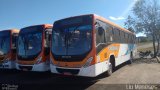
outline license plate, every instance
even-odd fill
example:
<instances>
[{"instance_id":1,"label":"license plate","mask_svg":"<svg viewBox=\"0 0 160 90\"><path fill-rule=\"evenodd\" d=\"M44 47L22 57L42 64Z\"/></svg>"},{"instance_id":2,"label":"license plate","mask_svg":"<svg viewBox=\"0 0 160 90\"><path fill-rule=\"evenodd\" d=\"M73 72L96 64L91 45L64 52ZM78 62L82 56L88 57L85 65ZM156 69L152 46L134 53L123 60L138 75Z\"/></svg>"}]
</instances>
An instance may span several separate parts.
<instances>
[{"instance_id":1,"label":"license plate","mask_svg":"<svg viewBox=\"0 0 160 90\"><path fill-rule=\"evenodd\" d=\"M72 74L68 72L65 72L62 74L67 75L72 75Z\"/></svg>"},{"instance_id":2,"label":"license plate","mask_svg":"<svg viewBox=\"0 0 160 90\"><path fill-rule=\"evenodd\" d=\"M24 71L28 71L29 70L25 68L21 69Z\"/></svg>"}]
</instances>

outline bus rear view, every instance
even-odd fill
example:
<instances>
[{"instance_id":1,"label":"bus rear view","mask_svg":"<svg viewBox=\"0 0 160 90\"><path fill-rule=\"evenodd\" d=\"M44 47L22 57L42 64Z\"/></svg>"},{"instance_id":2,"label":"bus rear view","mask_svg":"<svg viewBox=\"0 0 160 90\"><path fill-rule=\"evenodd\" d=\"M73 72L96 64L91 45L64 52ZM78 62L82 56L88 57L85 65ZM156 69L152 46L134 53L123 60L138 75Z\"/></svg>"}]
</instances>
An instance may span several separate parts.
<instances>
[{"instance_id":1,"label":"bus rear view","mask_svg":"<svg viewBox=\"0 0 160 90\"><path fill-rule=\"evenodd\" d=\"M6 30L0 31L0 68L9 69L14 69L15 67L16 53L16 39L18 35L19 31L20 30L12 29L10 30Z\"/></svg>"},{"instance_id":2,"label":"bus rear view","mask_svg":"<svg viewBox=\"0 0 160 90\"><path fill-rule=\"evenodd\" d=\"M17 46L18 44L17 53L17 63L16 67L18 70L31 71L48 71L49 69L49 53L50 47L49 49L50 38L52 27L52 25L46 24L42 24L44 25L39 25L31 26L24 28L22 28L18 37L18 41Z\"/></svg>"}]
</instances>

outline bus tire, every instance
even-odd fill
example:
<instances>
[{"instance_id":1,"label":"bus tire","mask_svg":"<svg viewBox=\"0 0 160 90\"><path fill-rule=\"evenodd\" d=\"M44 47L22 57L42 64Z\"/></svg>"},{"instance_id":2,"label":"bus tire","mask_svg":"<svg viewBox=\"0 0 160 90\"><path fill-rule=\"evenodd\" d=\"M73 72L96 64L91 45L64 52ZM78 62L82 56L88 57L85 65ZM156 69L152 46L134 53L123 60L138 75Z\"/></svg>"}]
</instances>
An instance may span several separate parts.
<instances>
[{"instance_id":1,"label":"bus tire","mask_svg":"<svg viewBox=\"0 0 160 90\"><path fill-rule=\"evenodd\" d=\"M110 55L109 68L107 71L107 76L110 76L115 70L115 59L113 55L111 57Z\"/></svg>"},{"instance_id":2,"label":"bus tire","mask_svg":"<svg viewBox=\"0 0 160 90\"><path fill-rule=\"evenodd\" d=\"M131 51L130 57L130 61L129 59L128 64L132 64L133 62L133 53Z\"/></svg>"}]
</instances>

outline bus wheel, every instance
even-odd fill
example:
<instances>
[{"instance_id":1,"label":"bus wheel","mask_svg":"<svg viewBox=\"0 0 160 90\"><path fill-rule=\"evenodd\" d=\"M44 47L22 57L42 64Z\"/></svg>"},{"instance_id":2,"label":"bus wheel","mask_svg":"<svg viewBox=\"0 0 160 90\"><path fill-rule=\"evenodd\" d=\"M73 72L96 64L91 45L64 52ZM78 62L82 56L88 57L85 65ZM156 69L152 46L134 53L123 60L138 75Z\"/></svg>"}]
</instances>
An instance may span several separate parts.
<instances>
[{"instance_id":1,"label":"bus wheel","mask_svg":"<svg viewBox=\"0 0 160 90\"><path fill-rule=\"evenodd\" d=\"M112 74L113 70L112 64L110 63L109 62L109 67L107 71L107 76L110 76Z\"/></svg>"},{"instance_id":2,"label":"bus wheel","mask_svg":"<svg viewBox=\"0 0 160 90\"><path fill-rule=\"evenodd\" d=\"M130 61L129 59L128 64L132 64L133 62L133 55L131 51L130 57Z\"/></svg>"}]
</instances>

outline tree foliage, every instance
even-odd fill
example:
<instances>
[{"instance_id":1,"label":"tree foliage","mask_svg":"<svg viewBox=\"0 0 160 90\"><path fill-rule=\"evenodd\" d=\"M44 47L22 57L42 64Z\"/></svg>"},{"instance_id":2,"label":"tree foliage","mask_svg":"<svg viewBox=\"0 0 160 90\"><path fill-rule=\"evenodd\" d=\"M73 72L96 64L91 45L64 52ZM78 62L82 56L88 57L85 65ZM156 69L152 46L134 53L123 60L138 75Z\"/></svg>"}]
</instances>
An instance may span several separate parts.
<instances>
[{"instance_id":1,"label":"tree foliage","mask_svg":"<svg viewBox=\"0 0 160 90\"><path fill-rule=\"evenodd\" d=\"M151 35L153 40L154 53L155 57L159 51L160 37L160 5L158 4L158 0L139 0L135 5L132 10L133 14L132 18L130 15L129 15L125 23L125 27L126 25L128 30L128 28L132 28L136 33L140 33L142 32L148 35ZM158 43L158 47L157 48L155 43Z\"/></svg>"},{"instance_id":2,"label":"tree foliage","mask_svg":"<svg viewBox=\"0 0 160 90\"><path fill-rule=\"evenodd\" d=\"M129 31L134 32L135 32L134 29L134 24L135 22L133 18L129 15L127 18L127 21L125 23L125 29L126 27Z\"/></svg>"}]
</instances>

